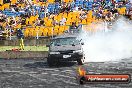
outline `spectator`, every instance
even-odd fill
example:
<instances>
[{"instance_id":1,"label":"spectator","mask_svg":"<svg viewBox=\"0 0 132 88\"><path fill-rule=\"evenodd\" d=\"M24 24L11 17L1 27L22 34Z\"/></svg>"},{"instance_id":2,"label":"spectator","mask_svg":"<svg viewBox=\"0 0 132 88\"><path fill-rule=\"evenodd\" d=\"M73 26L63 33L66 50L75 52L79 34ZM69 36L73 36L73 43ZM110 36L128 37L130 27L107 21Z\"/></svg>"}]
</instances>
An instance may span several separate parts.
<instances>
[{"instance_id":1,"label":"spectator","mask_svg":"<svg viewBox=\"0 0 132 88\"><path fill-rule=\"evenodd\" d=\"M80 15L79 19L80 18L82 20L86 18L87 18L87 16L85 12L81 12Z\"/></svg>"},{"instance_id":2,"label":"spectator","mask_svg":"<svg viewBox=\"0 0 132 88\"><path fill-rule=\"evenodd\" d=\"M66 18L63 17L60 22L60 25L65 25L66 21Z\"/></svg>"}]
</instances>

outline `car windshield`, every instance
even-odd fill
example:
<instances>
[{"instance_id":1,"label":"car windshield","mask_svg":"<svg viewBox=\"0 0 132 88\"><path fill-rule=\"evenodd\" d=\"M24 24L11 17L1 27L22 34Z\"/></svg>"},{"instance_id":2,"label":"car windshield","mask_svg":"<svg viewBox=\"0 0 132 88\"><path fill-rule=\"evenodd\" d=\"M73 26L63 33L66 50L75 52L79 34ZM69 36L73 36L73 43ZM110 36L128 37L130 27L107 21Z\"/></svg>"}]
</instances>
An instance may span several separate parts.
<instances>
[{"instance_id":1,"label":"car windshield","mask_svg":"<svg viewBox=\"0 0 132 88\"><path fill-rule=\"evenodd\" d=\"M56 46L67 45L78 45L79 44L79 40L78 40L74 37L69 37L67 38L62 38L54 39L52 43L51 44L52 46Z\"/></svg>"}]
</instances>

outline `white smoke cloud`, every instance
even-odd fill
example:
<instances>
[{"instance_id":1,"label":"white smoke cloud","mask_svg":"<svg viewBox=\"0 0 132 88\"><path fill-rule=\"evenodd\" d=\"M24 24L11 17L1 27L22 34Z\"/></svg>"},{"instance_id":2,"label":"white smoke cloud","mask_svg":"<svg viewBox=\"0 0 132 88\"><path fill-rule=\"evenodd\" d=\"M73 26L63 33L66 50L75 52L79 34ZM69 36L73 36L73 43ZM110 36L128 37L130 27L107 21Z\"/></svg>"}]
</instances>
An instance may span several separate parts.
<instances>
[{"instance_id":1,"label":"white smoke cloud","mask_svg":"<svg viewBox=\"0 0 132 88\"><path fill-rule=\"evenodd\" d=\"M132 3L132 0L129 1Z\"/></svg>"},{"instance_id":2,"label":"white smoke cloud","mask_svg":"<svg viewBox=\"0 0 132 88\"><path fill-rule=\"evenodd\" d=\"M88 34L90 33L85 30L83 30L80 34L79 38L82 38L84 42L85 45L83 47L86 58L86 61L89 62L97 62L112 61L116 61L121 59L126 58L132 57L132 28L131 24L127 23L129 22L125 20L127 19L122 18L118 20L113 26L113 27L112 31L106 32L98 32L94 34L90 35ZM102 26L103 27L99 26L102 28L106 28ZM100 29L99 27L96 29Z\"/></svg>"}]
</instances>

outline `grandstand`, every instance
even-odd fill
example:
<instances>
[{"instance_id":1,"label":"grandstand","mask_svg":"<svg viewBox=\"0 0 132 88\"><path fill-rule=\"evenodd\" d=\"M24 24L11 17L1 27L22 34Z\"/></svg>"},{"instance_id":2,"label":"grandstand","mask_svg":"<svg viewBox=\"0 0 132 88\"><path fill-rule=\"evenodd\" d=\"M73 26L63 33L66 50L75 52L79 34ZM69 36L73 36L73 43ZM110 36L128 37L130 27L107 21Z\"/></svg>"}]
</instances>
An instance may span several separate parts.
<instances>
[{"instance_id":1,"label":"grandstand","mask_svg":"<svg viewBox=\"0 0 132 88\"><path fill-rule=\"evenodd\" d=\"M23 30L25 39L26 38L33 37L37 38L42 37L51 37L63 34L66 30L69 30L73 24L77 27L80 25L90 25L94 23L95 25L97 22L104 21L111 21L120 15L126 15L126 14L132 6L132 5L129 0L0 0L0 25L3 29L5 34L6 33L7 34L6 37L8 38L14 36L14 31L19 28L20 28ZM90 28L89 28L90 30L92 29Z\"/></svg>"}]
</instances>

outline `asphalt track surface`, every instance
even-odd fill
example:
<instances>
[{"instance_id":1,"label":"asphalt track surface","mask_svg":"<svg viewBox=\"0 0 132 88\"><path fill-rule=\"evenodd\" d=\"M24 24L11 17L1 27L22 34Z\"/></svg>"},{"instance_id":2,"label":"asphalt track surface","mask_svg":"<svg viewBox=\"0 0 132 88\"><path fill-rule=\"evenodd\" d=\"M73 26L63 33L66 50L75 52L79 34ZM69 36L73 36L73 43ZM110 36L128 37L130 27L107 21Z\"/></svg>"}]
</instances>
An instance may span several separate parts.
<instances>
[{"instance_id":1,"label":"asphalt track surface","mask_svg":"<svg viewBox=\"0 0 132 88\"><path fill-rule=\"evenodd\" d=\"M128 84L91 84L79 85L76 78L76 71L78 67L77 63L75 62L63 63L60 65L56 67L49 67L47 64L46 59L11 59L13 60L0 59L0 88L132 88L132 82L131 82ZM124 73L131 74L132 76L132 59L125 59L118 62L90 62L85 64L84 67L85 65L88 69L90 73Z\"/></svg>"}]
</instances>

